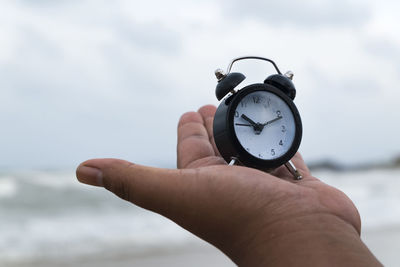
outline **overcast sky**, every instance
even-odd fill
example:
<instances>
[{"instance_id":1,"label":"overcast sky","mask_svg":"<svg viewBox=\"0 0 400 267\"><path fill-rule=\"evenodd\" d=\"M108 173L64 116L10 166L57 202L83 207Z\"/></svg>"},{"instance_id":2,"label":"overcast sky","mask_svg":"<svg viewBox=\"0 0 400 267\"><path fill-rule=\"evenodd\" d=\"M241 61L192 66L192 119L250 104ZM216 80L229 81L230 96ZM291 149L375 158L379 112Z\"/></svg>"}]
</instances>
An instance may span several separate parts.
<instances>
[{"instance_id":1,"label":"overcast sky","mask_svg":"<svg viewBox=\"0 0 400 267\"><path fill-rule=\"evenodd\" d=\"M215 95L216 80L213 73L216 68L226 68L231 59L245 55L265 56L274 60L282 71L292 70L297 91L295 102L303 119L304 136L300 150L307 161L331 159L346 163L384 160L400 153L400 111L400 36L399 1L348 1L344 0L266 1L232 1L225 0L207 1L98 1L5 0L0 2L0 167L22 168L72 167L86 159L96 157L114 157L123 158L137 163L173 167L175 163L176 125L181 114L209 103L218 105ZM274 70L263 62L249 61L237 64L234 70L243 72L248 78L246 82L261 82Z\"/></svg>"}]
</instances>

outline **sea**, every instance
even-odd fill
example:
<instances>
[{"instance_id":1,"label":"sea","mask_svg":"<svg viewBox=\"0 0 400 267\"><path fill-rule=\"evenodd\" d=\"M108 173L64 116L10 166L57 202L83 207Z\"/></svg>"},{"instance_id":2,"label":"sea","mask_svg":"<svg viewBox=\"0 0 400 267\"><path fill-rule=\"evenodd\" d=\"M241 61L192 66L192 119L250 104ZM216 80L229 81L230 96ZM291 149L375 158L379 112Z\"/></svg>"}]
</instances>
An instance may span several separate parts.
<instances>
[{"instance_id":1,"label":"sea","mask_svg":"<svg viewBox=\"0 0 400 267\"><path fill-rule=\"evenodd\" d=\"M85 185L78 182L75 176L74 170L33 170L28 171L8 171L0 172L0 266L17 266L24 264L31 266L41 266L40 262L50 262L55 259L67 262L92 255L100 255L128 253L132 256L136 254L154 253L161 250L185 247L196 241L196 237L164 217L142 209L120 199L104 189ZM352 199L361 214L364 235L372 251L378 253L377 257L388 266L394 266L400 246L400 239L390 243L398 246L382 250L382 240L379 233L388 232L387 238L400 238L400 169L378 169L373 170L342 171L320 170L312 174L325 182L340 189ZM368 233L374 233L375 237L368 238Z\"/></svg>"}]
</instances>

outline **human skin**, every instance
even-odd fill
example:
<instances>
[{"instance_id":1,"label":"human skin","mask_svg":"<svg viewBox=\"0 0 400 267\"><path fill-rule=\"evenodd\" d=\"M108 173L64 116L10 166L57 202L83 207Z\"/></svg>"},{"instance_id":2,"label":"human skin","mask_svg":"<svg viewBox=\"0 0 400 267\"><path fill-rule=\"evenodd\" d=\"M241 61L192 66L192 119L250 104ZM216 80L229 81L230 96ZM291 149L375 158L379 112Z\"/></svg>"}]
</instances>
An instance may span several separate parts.
<instances>
[{"instance_id":1,"label":"human skin","mask_svg":"<svg viewBox=\"0 0 400 267\"><path fill-rule=\"evenodd\" d=\"M359 213L350 199L342 192L322 182L311 175L300 154L296 154L292 160L303 176L302 180L295 180L285 167L280 167L270 174L255 169L239 166L228 166L220 156L215 146L212 134L212 123L216 108L212 106L204 106L197 111L183 114L178 124L177 169L165 169L143 166L116 159L91 159L80 164L76 173L79 181L90 185L101 186L114 193L121 198L141 207L158 213L172 220L184 228L218 248L239 266L382 266L360 239L361 223Z\"/></svg>"}]
</instances>

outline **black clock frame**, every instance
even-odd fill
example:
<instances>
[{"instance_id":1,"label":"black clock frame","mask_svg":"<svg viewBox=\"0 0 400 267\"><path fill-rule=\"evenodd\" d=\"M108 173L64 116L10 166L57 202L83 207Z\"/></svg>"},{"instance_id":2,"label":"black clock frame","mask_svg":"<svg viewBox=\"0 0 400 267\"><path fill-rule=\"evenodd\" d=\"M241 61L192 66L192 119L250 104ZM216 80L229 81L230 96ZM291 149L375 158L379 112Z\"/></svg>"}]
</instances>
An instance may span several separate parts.
<instances>
[{"instance_id":1,"label":"black clock frame","mask_svg":"<svg viewBox=\"0 0 400 267\"><path fill-rule=\"evenodd\" d=\"M214 117L213 128L214 140L219 151L224 160L229 163L234 157L238 160L240 164L266 171L276 168L289 161L296 153L300 145L302 137L302 125L300 115L293 101L284 93L279 89L271 85L259 83L249 85L243 88L222 101L218 107ZM289 107L294 116L295 128L295 134L294 139L290 148L285 154L278 158L270 160L263 160L252 155L245 150L240 143L236 135L233 124L236 107L245 96L256 91L266 91L274 94L281 98Z\"/></svg>"}]
</instances>

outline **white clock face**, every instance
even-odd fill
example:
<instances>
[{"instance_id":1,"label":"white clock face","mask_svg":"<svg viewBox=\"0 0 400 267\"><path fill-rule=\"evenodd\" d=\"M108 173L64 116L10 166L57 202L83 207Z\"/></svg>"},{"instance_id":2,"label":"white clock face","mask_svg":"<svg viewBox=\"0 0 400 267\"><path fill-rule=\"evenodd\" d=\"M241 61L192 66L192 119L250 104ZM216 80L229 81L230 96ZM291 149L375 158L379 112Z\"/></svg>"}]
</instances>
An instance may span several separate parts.
<instances>
[{"instance_id":1,"label":"white clock face","mask_svg":"<svg viewBox=\"0 0 400 267\"><path fill-rule=\"evenodd\" d=\"M254 91L243 98L236 107L234 118L234 129L237 137L242 147L250 154L257 158L265 160L272 160L283 156L290 148L294 140L296 128L293 113L289 107L279 96L267 91Z\"/></svg>"}]
</instances>

